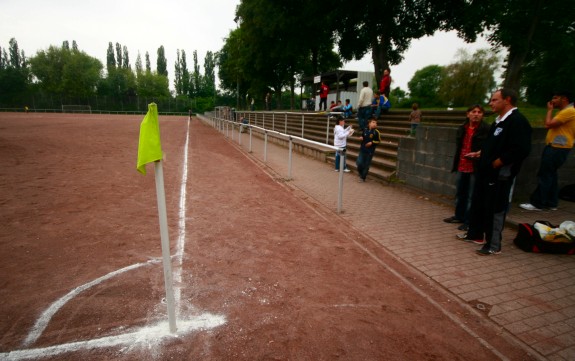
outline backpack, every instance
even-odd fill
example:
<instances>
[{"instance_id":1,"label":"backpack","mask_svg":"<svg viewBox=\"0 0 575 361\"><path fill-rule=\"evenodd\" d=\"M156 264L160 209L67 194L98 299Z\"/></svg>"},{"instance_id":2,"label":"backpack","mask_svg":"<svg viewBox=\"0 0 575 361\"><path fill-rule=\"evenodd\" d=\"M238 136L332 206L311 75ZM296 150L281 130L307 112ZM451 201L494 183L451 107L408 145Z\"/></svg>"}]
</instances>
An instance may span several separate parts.
<instances>
[{"instance_id":1,"label":"backpack","mask_svg":"<svg viewBox=\"0 0 575 361\"><path fill-rule=\"evenodd\" d=\"M571 185L567 185L560 189L559 194L559 198L563 200L572 201L570 202L575 202L575 184L569 184Z\"/></svg>"},{"instance_id":2,"label":"backpack","mask_svg":"<svg viewBox=\"0 0 575 361\"><path fill-rule=\"evenodd\" d=\"M571 242L547 240L543 240L538 232L533 225L526 223L522 223L518 225L518 231L513 243L520 249L526 252L560 254L567 254L571 255L575 254L575 242ZM552 228L558 228L546 221L537 221L534 223L540 223Z\"/></svg>"}]
</instances>

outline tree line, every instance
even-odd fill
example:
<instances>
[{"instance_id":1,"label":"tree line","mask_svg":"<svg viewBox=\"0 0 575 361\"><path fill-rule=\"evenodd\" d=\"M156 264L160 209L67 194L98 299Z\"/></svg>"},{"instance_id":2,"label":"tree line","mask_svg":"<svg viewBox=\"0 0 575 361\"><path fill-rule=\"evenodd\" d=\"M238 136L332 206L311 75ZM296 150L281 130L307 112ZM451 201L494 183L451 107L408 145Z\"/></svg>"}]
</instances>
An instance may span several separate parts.
<instances>
[{"instance_id":1,"label":"tree line","mask_svg":"<svg viewBox=\"0 0 575 361\"><path fill-rule=\"evenodd\" d=\"M293 105L295 87L305 78L339 68L344 61L359 60L370 53L374 65L375 81L379 82L384 69L400 63L412 40L434 34L437 30L455 31L466 41L472 42L481 34L485 35L495 51L506 50L507 55L503 61L503 81L495 85L509 87L520 91L526 101L536 105L544 105L554 87L573 88L575 77L572 70L575 65L575 0L505 0L479 1L457 0L436 1L428 0L368 0L352 4L342 0L333 0L328 3L294 0L288 1L242 0L236 10L236 28L230 32L218 56L220 88L242 101L240 94L256 94L256 99L262 99L267 92L273 92L279 102L285 89L289 89ZM445 84L436 100L458 106L468 99L448 95L451 85ZM456 69L444 69L445 80ZM425 97L434 96L430 93L424 93Z\"/></svg>"},{"instance_id":2,"label":"tree line","mask_svg":"<svg viewBox=\"0 0 575 361\"><path fill-rule=\"evenodd\" d=\"M481 34L487 37L494 51L505 50L507 55L503 61L503 81L498 84L519 90L524 100L535 105L544 105L553 89L560 88L572 89L575 82L575 0L498 0L486 1L448 0L441 2L429 0L368 0L352 5L342 0L333 0L328 4L303 0L278 1L242 0L236 9L236 28L231 30L220 51L206 53L202 74L194 50L193 65L189 70L187 55L184 50L178 50L174 70L174 93L169 93L168 68L163 46L157 49L157 67L152 71L148 52L143 59L138 53L133 72L128 50L124 45L109 43L105 72L100 61L81 51L74 40L71 45L66 41L59 47L51 46L28 59L18 47L16 40L11 38L8 48L0 48L0 106L21 106L29 102L30 94L35 94L35 100L74 98L103 97L109 107L136 106L128 102L135 98L175 100L182 107L193 106L194 110L202 111L215 105L248 106L247 101L253 97L260 106L267 92L274 94L274 108L296 108L296 88L310 94L312 88L304 87L303 79L340 68L344 62L360 59L369 54L373 62L376 84L380 81L383 69L399 64L413 40L442 31L457 31L460 37L471 42ZM422 99L422 103L460 106L472 99L481 103L481 95L463 96L461 89L467 87L494 86L488 74L497 64L488 53L477 53L458 59L457 65L419 70L410 85L409 99ZM416 80L441 78L441 86L423 83L418 85ZM483 71L476 72L477 63L487 63ZM218 88L215 83L216 66L220 81ZM393 93L401 95L401 88Z\"/></svg>"},{"instance_id":3,"label":"tree line","mask_svg":"<svg viewBox=\"0 0 575 361\"><path fill-rule=\"evenodd\" d=\"M52 108L67 104L90 104L96 100L98 109L119 110L134 110L145 109L149 101L165 102L167 98L176 104L173 111L187 111L192 107L195 111L202 112L214 107L216 94L214 53L208 51L204 61L204 72L201 73L196 50L193 54L193 71L188 69L185 50L178 50L175 65L174 94L169 91L168 66L163 45L157 49L157 60L155 70L152 70L149 53L145 52L145 67L139 52L135 62L135 72L132 68L128 48L118 43L109 42L106 60L106 72L101 61L80 50L76 42L64 41L61 46L50 45L47 50L41 50L28 60L23 50L19 50L17 39L11 38L8 48L0 48L0 107L17 107L30 106L33 101L36 108L43 108L43 104L48 104L44 108Z\"/></svg>"}]
</instances>

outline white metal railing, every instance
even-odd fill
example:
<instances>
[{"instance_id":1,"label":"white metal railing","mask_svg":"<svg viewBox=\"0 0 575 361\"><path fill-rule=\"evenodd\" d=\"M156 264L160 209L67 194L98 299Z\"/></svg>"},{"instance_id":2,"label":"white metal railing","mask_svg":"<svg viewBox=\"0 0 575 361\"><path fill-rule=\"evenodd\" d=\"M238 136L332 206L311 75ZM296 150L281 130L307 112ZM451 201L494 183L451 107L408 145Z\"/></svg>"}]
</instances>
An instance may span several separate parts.
<instances>
[{"instance_id":1,"label":"white metal railing","mask_svg":"<svg viewBox=\"0 0 575 361\"><path fill-rule=\"evenodd\" d=\"M248 119L249 123L257 126L261 123L261 128L276 130L276 124L278 128L282 124L277 122L279 118L283 118L283 133L288 134L288 115L292 115L292 126L293 128L293 120L301 116L301 128L297 132L301 134L301 138L304 138L306 124L311 124L309 115L315 114L317 113L301 112L263 112L241 111L230 112L226 114L222 111L216 108L214 112L206 113L205 116L214 116L220 119L232 120L233 122L232 113L236 121L244 117ZM326 112L325 144L329 144L330 128L330 116L344 114L341 112ZM271 116L271 125L269 119ZM317 115L313 118L317 119ZM266 123L266 117L268 121Z\"/></svg>"},{"instance_id":2,"label":"white metal railing","mask_svg":"<svg viewBox=\"0 0 575 361\"><path fill-rule=\"evenodd\" d=\"M209 124L234 142L234 133L237 126L238 137L237 141L239 145L242 145L242 134L243 130L249 130L249 139L248 152L252 154L252 132L255 131L262 134L264 139L263 160L267 164L267 152L268 136L270 136L289 141L288 152L288 171L287 180L292 180L292 164L293 142L307 144L309 144L336 151L342 152L343 148L337 147L296 136L268 129L251 124L247 124L217 117L211 114L209 118L200 117L201 120ZM338 186L337 205L337 212L341 213L342 209L343 195L343 191L344 167L345 157L340 157Z\"/></svg>"}]
</instances>

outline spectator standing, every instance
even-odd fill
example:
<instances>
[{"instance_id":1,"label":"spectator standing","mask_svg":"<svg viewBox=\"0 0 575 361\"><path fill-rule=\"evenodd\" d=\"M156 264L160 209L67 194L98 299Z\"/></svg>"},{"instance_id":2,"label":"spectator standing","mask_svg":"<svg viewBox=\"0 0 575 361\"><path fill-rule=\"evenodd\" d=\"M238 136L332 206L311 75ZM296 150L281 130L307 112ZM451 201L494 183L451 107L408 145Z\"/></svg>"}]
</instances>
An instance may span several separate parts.
<instances>
[{"instance_id":1,"label":"spectator standing","mask_svg":"<svg viewBox=\"0 0 575 361\"><path fill-rule=\"evenodd\" d=\"M345 118L337 116L336 119L336 124L334 128L334 146L338 147L343 149L340 151L336 151L335 162L335 170L337 173L340 169L340 158L343 156L344 172L350 172L346 164L346 150L347 138L353 134L354 130L351 126L345 127Z\"/></svg>"},{"instance_id":2,"label":"spectator standing","mask_svg":"<svg viewBox=\"0 0 575 361\"><path fill-rule=\"evenodd\" d=\"M363 87L360 92L357 107L358 111L357 115L359 127L362 131L368 127L367 122L371 115L371 110L372 112L371 105L373 96L373 92L369 85L368 81L363 81Z\"/></svg>"},{"instance_id":3,"label":"spectator standing","mask_svg":"<svg viewBox=\"0 0 575 361\"><path fill-rule=\"evenodd\" d=\"M452 168L452 172L456 172L456 192L455 215L443 220L447 223L464 223L458 228L461 230L467 230L469 223L469 212L471 205L473 190L475 183L475 177L478 155L482 145L488 134L489 130L489 125L483 121L484 113L484 108L480 105L473 105L467 109L467 117L465 122L459 126L456 135L456 149Z\"/></svg>"},{"instance_id":4,"label":"spectator standing","mask_svg":"<svg viewBox=\"0 0 575 361\"><path fill-rule=\"evenodd\" d=\"M269 111L271 110L271 95L268 91L265 97L266 110Z\"/></svg>"},{"instance_id":5,"label":"spectator standing","mask_svg":"<svg viewBox=\"0 0 575 361\"><path fill-rule=\"evenodd\" d=\"M327 110L327 99L329 92L329 88L322 80L320 88L320 99L319 110L321 110L323 103L323 109L324 111Z\"/></svg>"},{"instance_id":6,"label":"spectator standing","mask_svg":"<svg viewBox=\"0 0 575 361\"><path fill-rule=\"evenodd\" d=\"M409 136L414 137L416 133L416 130L421 121L422 115L422 113L417 103L413 103L412 106L412 112L411 112L409 117L410 125L410 129Z\"/></svg>"},{"instance_id":7,"label":"spectator standing","mask_svg":"<svg viewBox=\"0 0 575 361\"><path fill-rule=\"evenodd\" d=\"M367 128L362 131L361 141L361 145L357 160L356 161L357 168L359 175L359 182L365 182L371 163L375 150L377 146L381 141L381 137L380 133L377 129L377 121L373 116L369 121Z\"/></svg>"},{"instance_id":8,"label":"spectator standing","mask_svg":"<svg viewBox=\"0 0 575 361\"><path fill-rule=\"evenodd\" d=\"M553 210L557 209L559 196L558 179L558 170L564 163L574 143L575 133L575 110L573 102L573 95L568 91L555 91L552 98L547 104L547 112L545 122L545 126L548 130L545 141L545 146L542 153L539 170L537 174L538 184L535 190L530 197L530 203L519 204L521 208L532 211L537 210L548 209ZM561 110L553 118L553 109Z\"/></svg>"},{"instance_id":9,"label":"spectator standing","mask_svg":"<svg viewBox=\"0 0 575 361\"><path fill-rule=\"evenodd\" d=\"M255 101L253 97L251 98L250 107L251 111L255 111Z\"/></svg>"},{"instance_id":10,"label":"spectator standing","mask_svg":"<svg viewBox=\"0 0 575 361\"><path fill-rule=\"evenodd\" d=\"M479 244L483 243L483 247L477 250L478 255L492 255L501 253L502 233L509 203L511 188L524 160L530 154L532 129L526 118L518 111L516 104L518 95L515 91L504 88L494 92L490 101L490 106L497 117L490 127L488 135L484 142L479 154L479 161L472 201L469 230L464 239Z\"/></svg>"},{"instance_id":11,"label":"spectator standing","mask_svg":"<svg viewBox=\"0 0 575 361\"><path fill-rule=\"evenodd\" d=\"M380 94L386 95L384 96L389 99L390 93L390 87L392 79L391 80L390 74L390 70L391 69L388 68L384 69L383 76L381 80L379 90Z\"/></svg>"}]
</instances>

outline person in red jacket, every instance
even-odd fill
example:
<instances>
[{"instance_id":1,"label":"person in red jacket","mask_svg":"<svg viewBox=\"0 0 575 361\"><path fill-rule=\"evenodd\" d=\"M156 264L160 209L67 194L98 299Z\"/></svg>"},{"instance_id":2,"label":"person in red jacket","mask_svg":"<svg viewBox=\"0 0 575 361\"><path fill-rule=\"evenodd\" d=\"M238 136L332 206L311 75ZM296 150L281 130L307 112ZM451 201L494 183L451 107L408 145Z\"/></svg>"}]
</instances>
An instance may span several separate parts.
<instances>
[{"instance_id":1,"label":"person in red jacket","mask_svg":"<svg viewBox=\"0 0 575 361\"><path fill-rule=\"evenodd\" d=\"M389 99L390 93L390 88L391 82L390 71L389 67L384 70L383 76L381 80L379 90L380 94L384 94L386 96L385 97Z\"/></svg>"},{"instance_id":2,"label":"person in red jacket","mask_svg":"<svg viewBox=\"0 0 575 361\"><path fill-rule=\"evenodd\" d=\"M329 91L329 87L323 82L322 81L320 88L320 102L318 110L321 110L323 103L323 110L325 111L327 108L327 99Z\"/></svg>"}]
</instances>

